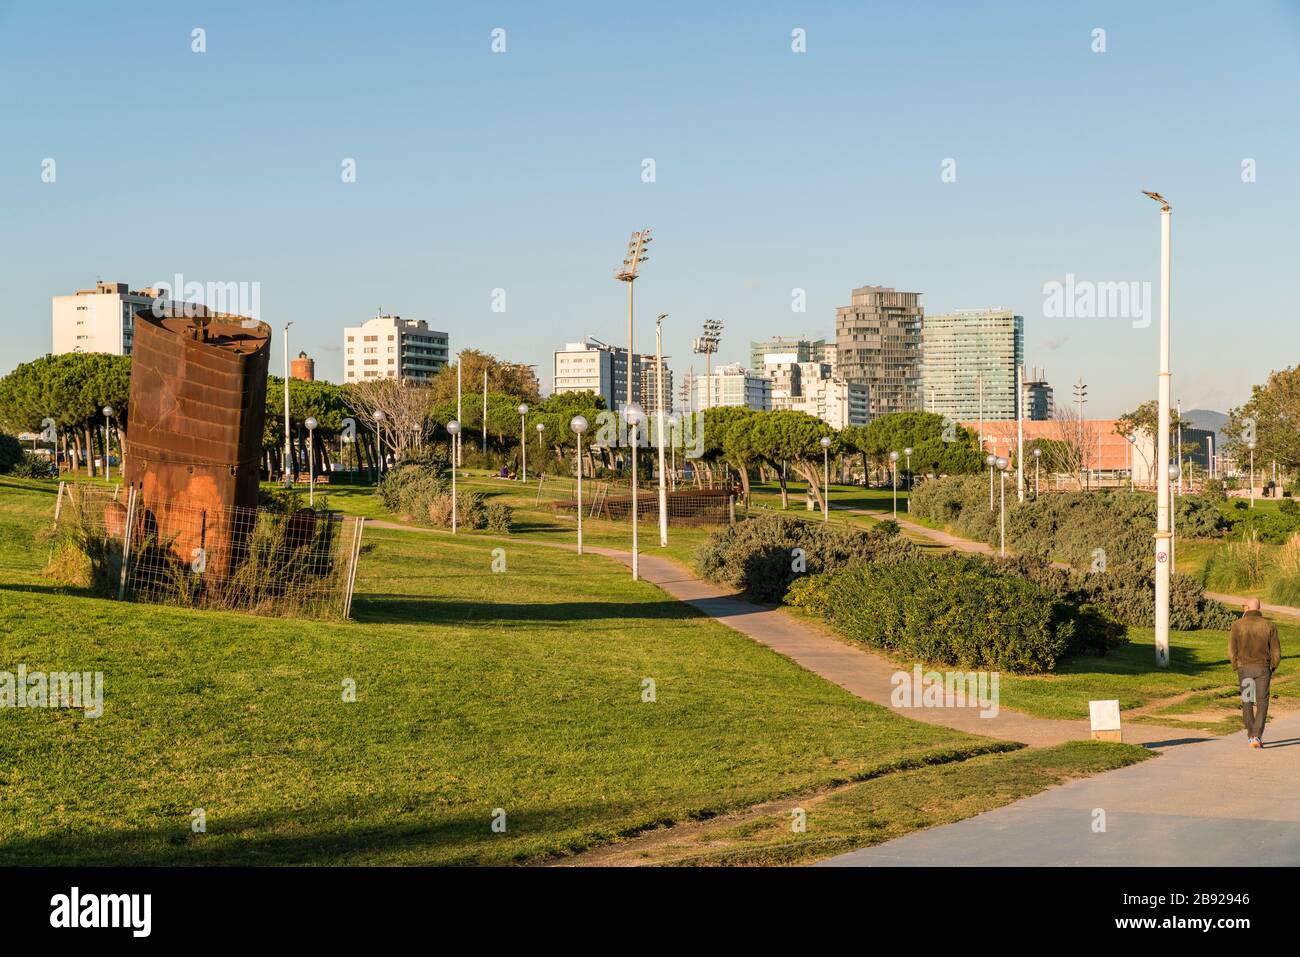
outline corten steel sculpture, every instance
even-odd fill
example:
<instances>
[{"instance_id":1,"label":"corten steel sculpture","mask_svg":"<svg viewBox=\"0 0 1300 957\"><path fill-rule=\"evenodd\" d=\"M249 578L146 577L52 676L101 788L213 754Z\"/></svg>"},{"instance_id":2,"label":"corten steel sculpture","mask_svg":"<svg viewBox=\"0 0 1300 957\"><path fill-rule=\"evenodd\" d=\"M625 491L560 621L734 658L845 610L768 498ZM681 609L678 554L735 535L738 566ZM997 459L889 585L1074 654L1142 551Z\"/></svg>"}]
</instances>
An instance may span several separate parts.
<instances>
[{"instance_id":1,"label":"corten steel sculpture","mask_svg":"<svg viewBox=\"0 0 1300 957\"><path fill-rule=\"evenodd\" d=\"M266 323L186 305L156 316L151 307L136 312L124 477L125 484L135 490L144 532L189 565L201 549L207 574L220 579L238 561L257 505L271 331Z\"/></svg>"}]
</instances>

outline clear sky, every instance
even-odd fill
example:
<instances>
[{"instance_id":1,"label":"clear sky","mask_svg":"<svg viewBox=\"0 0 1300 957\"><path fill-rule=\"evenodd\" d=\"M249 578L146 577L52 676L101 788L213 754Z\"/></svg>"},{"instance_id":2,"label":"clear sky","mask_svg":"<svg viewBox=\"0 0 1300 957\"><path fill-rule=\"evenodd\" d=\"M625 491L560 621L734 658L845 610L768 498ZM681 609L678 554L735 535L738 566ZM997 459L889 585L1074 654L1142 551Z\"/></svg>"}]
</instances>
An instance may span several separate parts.
<instances>
[{"instance_id":1,"label":"clear sky","mask_svg":"<svg viewBox=\"0 0 1300 957\"><path fill-rule=\"evenodd\" d=\"M1090 384L1089 415L1112 415L1155 395L1157 324L1138 330L1126 319L1045 318L1043 285L1053 280L1158 283L1158 209L1138 191L1157 189L1174 204L1174 393L1186 406L1225 409L1246 399L1250 384L1299 359L1300 4L1293 2L603 3L69 3L0 1L0 334L0 372L51 349L50 298L107 279L140 287L181 274L191 282L260 282L262 318L278 327L294 321L292 348L316 355L318 376L341 379L341 328L384 310L451 332L453 350L467 345L533 364L549 383L553 349L588 334L625 343L625 287L612 278L631 230L650 225L656 237L638 287L637 350L653 350L653 315L666 311L665 342L679 376L690 362L689 341L706 317L726 321L720 361L746 360L751 336L833 333L835 311L856 285L881 284L923 293L927 312L1002 305L1026 316L1027 363L1045 367L1060 399L1080 375ZM207 53L191 52L193 29L205 29ZM794 288L806 289L807 312L791 311ZM505 29L506 53L491 52L493 29ZM806 53L791 51L794 29L806 30ZM356 183L341 181L344 159L356 160ZM45 159L56 160L56 182L41 182ZM506 312L491 311L496 288L506 290ZM655 160L655 182L642 182L643 159ZM1256 182L1242 182L1244 159L1255 160ZM956 182L943 182L944 160L955 160ZM1095 29L1105 29L1105 53L1093 52Z\"/></svg>"}]
</instances>

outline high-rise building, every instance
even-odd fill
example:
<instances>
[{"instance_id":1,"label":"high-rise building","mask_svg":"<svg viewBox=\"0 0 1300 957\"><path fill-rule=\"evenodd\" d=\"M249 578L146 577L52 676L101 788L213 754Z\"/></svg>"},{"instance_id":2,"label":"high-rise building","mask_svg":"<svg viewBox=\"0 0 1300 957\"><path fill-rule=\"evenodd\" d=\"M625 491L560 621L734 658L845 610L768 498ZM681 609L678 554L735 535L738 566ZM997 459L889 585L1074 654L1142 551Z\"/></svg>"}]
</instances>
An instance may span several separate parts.
<instances>
[{"instance_id":1,"label":"high-rise building","mask_svg":"<svg viewBox=\"0 0 1300 957\"><path fill-rule=\"evenodd\" d=\"M304 351L300 351L297 357L291 360L291 378L307 381L315 380L314 369L314 360Z\"/></svg>"},{"instance_id":2,"label":"high-rise building","mask_svg":"<svg viewBox=\"0 0 1300 957\"><path fill-rule=\"evenodd\" d=\"M921 330L924 313L919 293L897 291L889 287L865 286L852 290L850 304L836 309L836 328L837 372L848 383L868 386L871 417L921 409Z\"/></svg>"},{"instance_id":3,"label":"high-rise building","mask_svg":"<svg viewBox=\"0 0 1300 957\"><path fill-rule=\"evenodd\" d=\"M151 288L131 292L125 283L99 281L93 289L79 290L75 294L52 297L53 339L53 353L91 352L130 355L132 350L134 313L141 308L153 306L154 302L162 298L162 292Z\"/></svg>"},{"instance_id":4,"label":"high-rise building","mask_svg":"<svg viewBox=\"0 0 1300 957\"><path fill-rule=\"evenodd\" d=\"M1047 421L1053 419L1055 414L1054 395L1053 390L1046 380L1044 369L1035 369L1027 371L1025 385L1025 418L1032 421Z\"/></svg>"},{"instance_id":5,"label":"high-rise building","mask_svg":"<svg viewBox=\"0 0 1300 957\"><path fill-rule=\"evenodd\" d=\"M739 362L714 368L711 374L694 376L692 382L692 406L696 411L723 406L742 406L758 411L770 411L772 407L772 380L766 376L757 374L745 368Z\"/></svg>"},{"instance_id":6,"label":"high-rise building","mask_svg":"<svg viewBox=\"0 0 1300 957\"><path fill-rule=\"evenodd\" d=\"M564 348L554 353L554 393L591 391L603 397L609 410L617 410L626 405L628 381L628 349L609 345L589 336L584 341L567 343ZM642 404L641 368L643 357L639 354L632 354L632 382L634 403Z\"/></svg>"},{"instance_id":7,"label":"high-rise building","mask_svg":"<svg viewBox=\"0 0 1300 957\"><path fill-rule=\"evenodd\" d=\"M1024 360L1024 319L1006 309L958 310L949 314L926 316L922 330L922 397L925 410L958 421L983 419L987 421L1016 419L1016 372Z\"/></svg>"},{"instance_id":8,"label":"high-rise building","mask_svg":"<svg viewBox=\"0 0 1300 957\"><path fill-rule=\"evenodd\" d=\"M814 340L802 337L786 337L779 336L764 340L750 340L750 368L756 370L764 368L765 356L772 354L790 354L794 356L792 361L797 363L825 361L827 349L834 350L834 343L828 344L824 338Z\"/></svg>"},{"instance_id":9,"label":"high-rise building","mask_svg":"<svg viewBox=\"0 0 1300 957\"><path fill-rule=\"evenodd\" d=\"M666 357L661 364L652 356L642 356L640 364L640 394L643 398L643 407L648 414L656 414L661 411L659 407L660 386L658 380L658 373L663 375L662 392L665 412L670 412L673 405L673 372L668 368Z\"/></svg>"},{"instance_id":10,"label":"high-rise building","mask_svg":"<svg viewBox=\"0 0 1300 957\"><path fill-rule=\"evenodd\" d=\"M430 330L425 320L407 320L395 315L379 315L358 326L344 328L344 382L357 382L377 378L394 378L405 381L426 382L449 363L449 333Z\"/></svg>"}]
</instances>

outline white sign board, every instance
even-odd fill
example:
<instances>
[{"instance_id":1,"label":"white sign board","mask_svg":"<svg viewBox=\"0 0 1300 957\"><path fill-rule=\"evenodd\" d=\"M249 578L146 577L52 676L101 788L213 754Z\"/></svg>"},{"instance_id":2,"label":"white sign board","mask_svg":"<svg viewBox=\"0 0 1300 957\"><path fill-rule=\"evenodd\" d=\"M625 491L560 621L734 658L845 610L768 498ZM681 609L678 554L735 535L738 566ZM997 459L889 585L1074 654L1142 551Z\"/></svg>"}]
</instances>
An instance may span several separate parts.
<instances>
[{"instance_id":1,"label":"white sign board","mask_svg":"<svg viewBox=\"0 0 1300 957\"><path fill-rule=\"evenodd\" d=\"M1092 731L1117 731L1121 729L1119 704L1118 700L1089 701L1090 718Z\"/></svg>"}]
</instances>

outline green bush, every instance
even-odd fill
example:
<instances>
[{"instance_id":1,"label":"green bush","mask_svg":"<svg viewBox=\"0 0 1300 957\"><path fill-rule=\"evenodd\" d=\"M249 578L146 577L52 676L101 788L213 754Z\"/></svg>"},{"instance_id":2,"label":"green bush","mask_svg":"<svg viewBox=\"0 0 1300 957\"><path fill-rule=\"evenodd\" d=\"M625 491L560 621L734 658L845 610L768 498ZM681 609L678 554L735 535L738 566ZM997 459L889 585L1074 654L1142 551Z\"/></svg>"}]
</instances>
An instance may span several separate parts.
<instances>
[{"instance_id":1,"label":"green bush","mask_svg":"<svg viewBox=\"0 0 1300 957\"><path fill-rule=\"evenodd\" d=\"M1286 542L1295 532L1300 531L1300 514L1268 510L1261 508L1251 510L1247 502L1239 501L1237 504L1243 514L1235 517L1234 536L1246 540L1256 536L1262 543L1279 544Z\"/></svg>"},{"instance_id":2,"label":"green bush","mask_svg":"<svg viewBox=\"0 0 1300 957\"><path fill-rule=\"evenodd\" d=\"M385 474L377 490L386 509L409 520L422 521L426 519L435 500L450 495L450 456L438 447L426 447L413 453L409 453ZM450 509L450 499L446 505Z\"/></svg>"},{"instance_id":3,"label":"green bush","mask_svg":"<svg viewBox=\"0 0 1300 957\"><path fill-rule=\"evenodd\" d=\"M0 474L10 474L14 468L24 460L25 451L19 440L14 435L7 433L0 433Z\"/></svg>"},{"instance_id":4,"label":"green bush","mask_svg":"<svg viewBox=\"0 0 1300 957\"><path fill-rule=\"evenodd\" d=\"M1253 535L1243 541L1227 543L1210 554L1198 576L1202 585L1210 590L1231 592L1253 589L1260 585L1267 573L1268 561L1258 537Z\"/></svg>"},{"instance_id":5,"label":"green bush","mask_svg":"<svg viewBox=\"0 0 1300 957\"><path fill-rule=\"evenodd\" d=\"M1209 479L1204 484L1202 494L1206 499L1216 504L1221 504L1226 503L1227 499L1226 488L1224 481L1220 479Z\"/></svg>"},{"instance_id":6,"label":"green bush","mask_svg":"<svg viewBox=\"0 0 1300 957\"><path fill-rule=\"evenodd\" d=\"M1300 515L1300 502L1288 497L1282 499L1279 503L1278 510L1281 514L1289 518L1293 518Z\"/></svg>"},{"instance_id":7,"label":"green bush","mask_svg":"<svg viewBox=\"0 0 1300 957\"><path fill-rule=\"evenodd\" d=\"M13 476L23 478L49 478L54 474L50 461L29 451L23 451L21 460L11 467L7 473Z\"/></svg>"},{"instance_id":8,"label":"green bush","mask_svg":"<svg viewBox=\"0 0 1300 957\"><path fill-rule=\"evenodd\" d=\"M488 512L483 492L472 490L458 489L456 495L456 523L458 528L471 529L482 529L488 526ZM426 515L427 521L435 527L451 529L453 516L452 495L449 489L444 492L431 498L428 504Z\"/></svg>"},{"instance_id":9,"label":"green bush","mask_svg":"<svg viewBox=\"0 0 1300 957\"><path fill-rule=\"evenodd\" d=\"M513 524L513 507L503 503L494 503L487 505L485 515L486 527L494 531L509 533Z\"/></svg>"},{"instance_id":10,"label":"green bush","mask_svg":"<svg viewBox=\"0 0 1300 957\"><path fill-rule=\"evenodd\" d=\"M1017 575L1005 573L981 556L951 554L886 563L859 563L822 577L822 582L801 586L796 596L802 604L814 594L819 602L815 610L846 637L900 656L961 666L1030 673L1050 671L1072 642L1073 623L1053 593Z\"/></svg>"},{"instance_id":11,"label":"green bush","mask_svg":"<svg viewBox=\"0 0 1300 957\"><path fill-rule=\"evenodd\" d=\"M896 561L911 557L917 549L910 542L886 528L863 530L778 516L763 516L747 520L713 533L698 551L697 560L705 579L739 588L755 600L780 603L792 583L804 575L833 571L856 561L883 562ZM802 559L793 551L802 549Z\"/></svg>"}]
</instances>

